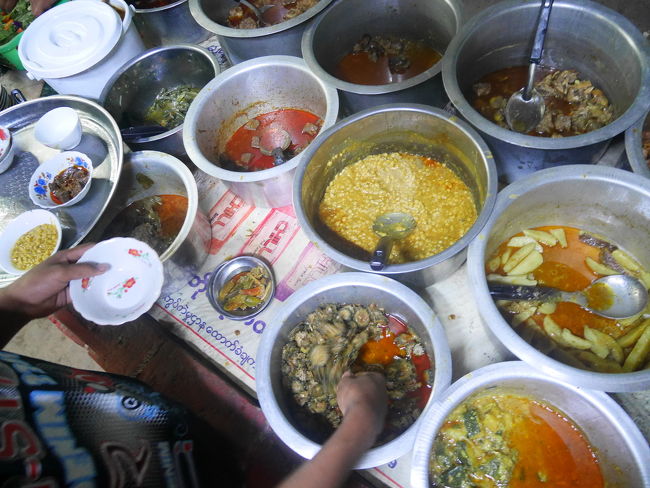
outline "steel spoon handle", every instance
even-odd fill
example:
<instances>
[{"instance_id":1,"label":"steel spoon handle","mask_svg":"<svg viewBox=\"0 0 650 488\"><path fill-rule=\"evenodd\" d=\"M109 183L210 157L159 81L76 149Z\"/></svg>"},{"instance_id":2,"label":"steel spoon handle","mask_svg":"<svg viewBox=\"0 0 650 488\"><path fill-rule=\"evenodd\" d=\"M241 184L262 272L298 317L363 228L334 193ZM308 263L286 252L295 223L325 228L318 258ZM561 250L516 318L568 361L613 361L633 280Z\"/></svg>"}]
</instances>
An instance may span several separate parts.
<instances>
[{"instance_id":1,"label":"steel spoon handle","mask_svg":"<svg viewBox=\"0 0 650 488\"><path fill-rule=\"evenodd\" d=\"M542 4L540 8L537 25L534 38L530 59L530 63L539 64L541 61L543 50L545 40L552 6L554 0L542 0Z\"/></svg>"},{"instance_id":2,"label":"steel spoon handle","mask_svg":"<svg viewBox=\"0 0 650 488\"><path fill-rule=\"evenodd\" d=\"M372 270L377 271L382 270L385 266L392 249L393 245L394 239L388 236L383 236L378 243L372 255L370 262L370 266Z\"/></svg>"},{"instance_id":3,"label":"steel spoon handle","mask_svg":"<svg viewBox=\"0 0 650 488\"><path fill-rule=\"evenodd\" d=\"M489 284L489 292L493 299L498 300L537 300L544 301L559 297L559 291L555 289L547 287L513 285L503 285Z\"/></svg>"}]
</instances>

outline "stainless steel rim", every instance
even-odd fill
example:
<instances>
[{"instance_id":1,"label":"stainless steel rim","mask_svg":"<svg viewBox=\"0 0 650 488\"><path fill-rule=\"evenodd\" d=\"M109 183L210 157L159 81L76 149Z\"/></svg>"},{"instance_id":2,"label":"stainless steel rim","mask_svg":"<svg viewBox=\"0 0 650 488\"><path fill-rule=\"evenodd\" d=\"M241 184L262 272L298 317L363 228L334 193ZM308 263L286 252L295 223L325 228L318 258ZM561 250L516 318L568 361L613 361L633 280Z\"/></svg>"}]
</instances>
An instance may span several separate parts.
<instances>
[{"instance_id":1,"label":"stainless steel rim","mask_svg":"<svg viewBox=\"0 0 650 488\"><path fill-rule=\"evenodd\" d=\"M411 486L415 488L429 488L429 456L435 436L446 417L456 406L482 386L492 384L496 380L500 381L510 379L535 380L552 384L558 388L566 389L579 396L598 408L602 413L615 427L629 446L633 446L637 456L636 463L646 483L650 481L650 465L646 462L650 457L650 448L636 425L623 409L612 399L604 393L575 387L548 376L519 361L510 361L490 365L479 369L466 375L454 383L434 404L421 423L413 449L411 476Z\"/></svg>"},{"instance_id":2,"label":"stainless steel rim","mask_svg":"<svg viewBox=\"0 0 650 488\"><path fill-rule=\"evenodd\" d=\"M416 422L397 438L381 446L368 450L353 469L365 469L386 463L406 453L412 447L418 426L436 398L449 386L451 378L451 357L443 327L429 306L414 292L404 285L386 277L364 273L352 273L331 275L308 284L293 293L270 321L278 326L266 331L259 346L257 357L257 372L256 387L259 401L266 418L276 434L292 449L303 457L310 459L318 452L321 446L304 436L291 425L280 409L273 395L270 363L272 349L280 333L279 325L284 323L289 315L306 299L318 292L340 287L366 286L389 291L399 295L418 315L429 333L434 351L434 375L431 398ZM344 278L345 284L340 283Z\"/></svg>"},{"instance_id":3,"label":"stainless steel rim","mask_svg":"<svg viewBox=\"0 0 650 488\"><path fill-rule=\"evenodd\" d=\"M381 85L363 85L347 82L332 75L321 67L314 54L313 47L313 42L316 31L329 13L346 7L344 2L339 2L308 26L303 34L301 45L302 56L313 72L327 83L332 85L341 90L348 92L366 95L372 95L390 93L403 90L420 84L432 78L441 72L442 68L442 62L446 54L436 63L430 68L418 75L401 82ZM456 25L460 28L463 21L461 9L455 8L455 4L448 4L454 11L456 19Z\"/></svg>"},{"instance_id":4,"label":"stainless steel rim","mask_svg":"<svg viewBox=\"0 0 650 488\"><path fill-rule=\"evenodd\" d=\"M131 7L136 14L144 14L155 13L171 9L188 1L189 0L177 0L177 1L165 6L149 9L138 9L134 7Z\"/></svg>"},{"instance_id":5,"label":"stainless steel rim","mask_svg":"<svg viewBox=\"0 0 650 488\"><path fill-rule=\"evenodd\" d=\"M235 182L252 182L270 179L295 169L307 151L299 154L280 166L259 171L245 173L226 170L207 160L198 146L194 132L202 110L218 90L221 84L242 73L268 66L283 66L301 71L306 75L311 77L318 83L325 94L327 109L326 115L323 119L323 130L334 124L338 115L338 95L335 88L329 86L313 75L303 60L297 57L280 55L272 55L249 60L238 64L220 74L203 88L192 103L186 115L183 134L183 142L187 153L191 160L201 169L211 175L223 180ZM309 144L308 149L322 137L322 132Z\"/></svg>"},{"instance_id":6,"label":"stainless steel rim","mask_svg":"<svg viewBox=\"0 0 650 488\"><path fill-rule=\"evenodd\" d=\"M218 35L227 37L238 38L253 38L265 36L278 33L287 30L304 22L319 14L323 10L334 0L320 0L318 4L312 8L294 18L276 25L254 29L237 29L225 26L216 22L207 16L201 7L200 0L189 0L190 11L195 20L204 28Z\"/></svg>"},{"instance_id":7,"label":"stainless steel rim","mask_svg":"<svg viewBox=\"0 0 650 488\"><path fill-rule=\"evenodd\" d=\"M108 95L114 84L124 73L143 60L158 53L175 50L186 50L193 51L204 56L212 67L216 77L222 71L214 55L206 49L196 45L190 44L176 44L174 45L164 46L158 47L148 50L127 62L115 73L112 76L106 84L99 98L99 103L103 106ZM135 141L138 144L143 144L158 141L166 138L183 130L184 124L178 126L155 136L142 138Z\"/></svg>"},{"instance_id":8,"label":"stainless steel rim","mask_svg":"<svg viewBox=\"0 0 650 488\"><path fill-rule=\"evenodd\" d=\"M608 19L621 33L621 37L627 39L643 52L638 56L641 61L641 87L635 100L640 101L635 107L631 107L614 121L602 128L582 135L560 138L549 138L530 136L505 129L491 122L474 109L466 99L459 87L456 74L458 53L462 50L471 35L485 22L500 16L506 11L518 9L539 9L539 3L535 1L523 3L519 0L506 0L484 10L469 21L453 39L442 62L442 74L444 87L452 103L473 126L495 138L518 146L549 150L570 149L586 146L610 139L630 127L650 106L650 46L648 42L633 24L625 16L589 0L582 0L578 4L565 1L556 1L552 9L574 9L595 11L602 19Z\"/></svg>"},{"instance_id":9,"label":"stainless steel rim","mask_svg":"<svg viewBox=\"0 0 650 488\"><path fill-rule=\"evenodd\" d=\"M318 235L310 225L301 225L308 220L302 204L302 181L310 160L324 141L341 128L353 124L366 117L386 112L398 111L423 113L446 120L463 132L477 144L478 148L487 160L486 170L487 174L487 192L483 208L476 221L463 237L450 247L435 255L419 261L400 264L392 264L384 268L381 273L385 275L394 275L416 271L424 268L433 266L450 258L463 251L481 230L487 222L493 210L497 191L497 178L492 153L475 130L455 117L440 109L420 104L389 104L363 110L340 121L323 133L320 140L312 142L304 152L304 157L297 169L293 189L293 205L302 228L311 241L318 242L319 247L324 248L324 252L345 266L361 271L373 272L368 262L352 258L333 247Z\"/></svg>"},{"instance_id":10,"label":"stainless steel rim","mask_svg":"<svg viewBox=\"0 0 650 488\"><path fill-rule=\"evenodd\" d=\"M629 172L614 168L589 165L568 165L540 171L527 178L514 182L499 193L492 215L479 234L468 247L468 272L473 293L484 322L501 342L518 357L544 373L571 384L586 388L595 388L594 384L601 385L597 389L614 392L637 391L646 388L650 385L650 370L613 374L588 371L569 366L544 354L521 338L503 318L496 306L489 293L484 265L487 242L492 229L504 210L523 193L544 185L551 181L576 179L577 180L592 179L610 181L614 179L622 184L645 194L650 202L650 180L643 179Z\"/></svg>"},{"instance_id":11,"label":"stainless steel rim","mask_svg":"<svg viewBox=\"0 0 650 488\"><path fill-rule=\"evenodd\" d=\"M642 148L642 135L645 122L650 116L650 112L648 112L626 131L625 136L625 148L629 163L633 171L646 177L646 178L650 178L650 169L643 155Z\"/></svg>"}]
</instances>

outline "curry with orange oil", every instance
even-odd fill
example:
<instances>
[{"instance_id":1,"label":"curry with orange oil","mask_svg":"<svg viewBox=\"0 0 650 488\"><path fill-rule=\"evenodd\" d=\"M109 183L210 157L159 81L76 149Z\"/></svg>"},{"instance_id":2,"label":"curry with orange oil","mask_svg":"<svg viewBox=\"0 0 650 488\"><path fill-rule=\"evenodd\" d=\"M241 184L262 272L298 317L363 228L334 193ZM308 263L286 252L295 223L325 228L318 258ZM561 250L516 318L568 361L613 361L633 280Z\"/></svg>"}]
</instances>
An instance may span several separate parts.
<instances>
[{"instance_id":1,"label":"curry with orange oil","mask_svg":"<svg viewBox=\"0 0 650 488\"><path fill-rule=\"evenodd\" d=\"M518 394L493 392L476 395L466 400L447 417L435 439L430 459L430 479L433 487L458 488L491 488L507 486L511 488L531 488L551 486L557 488L603 488L604 482L598 458L583 434L565 415L543 402Z\"/></svg>"},{"instance_id":2,"label":"curry with orange oil","mask_svg":"<svg viewBox=\"0 0 650 488\"><path fill-rule=\"evenodd\" d=\"M625 273L635 277L650 288L650 274L633 258L613 243L576 228L563 226L544 226L517 233L501 244L486 265L489 281L509 284L546 286L569 292L584 290L589 304L594 309L606 310L614 300L613 291L605 284L590 285L603 275ZM504 301L496 302L501 312L522 337L539 349L557 359L581 368L610 373L634 371L650 367L650 320L644 319L643 314L619 320L605 318L570 302Z\"/></svg>"}]
</instances>

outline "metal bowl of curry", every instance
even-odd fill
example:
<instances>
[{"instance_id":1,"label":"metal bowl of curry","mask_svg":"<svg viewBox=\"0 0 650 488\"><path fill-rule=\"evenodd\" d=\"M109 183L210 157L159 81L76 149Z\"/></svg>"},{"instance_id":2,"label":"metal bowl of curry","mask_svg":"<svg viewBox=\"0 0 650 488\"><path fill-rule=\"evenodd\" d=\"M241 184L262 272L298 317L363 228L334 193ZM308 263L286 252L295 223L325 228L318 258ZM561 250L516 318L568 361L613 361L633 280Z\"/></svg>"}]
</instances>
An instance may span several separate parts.
<instances>
[{"instance_id":1,"label":"metal bowl of curry","mask_svg":"<svg viewBox=\"0 0 650 488\"><path fill-rule=\"evenodd\" d=\"M560 89L551 97L561 100L556 110L549 101L547 115L552 118L552 127L543 129L547 136L539 136L540 126L529 134L512 131L487 118L476 105L477 96L489 89L485 77L490 74L506 76L501 70L517 67L524 67L519 83L523 83L533 36L533 26L539 10L539 1L507 0L485 9L464 25L449 47L442 64L442 77L447 94L462 116L479 130L494 153L502 181L508 183L541 169L564 164L593 163L601 158L612 138L626 130L648 110L650 103L650 48L642 33L624 16L596 2L585 0L579 2L559 1L554 3L549 22L541 65L556 72L544 76L559 76L550 84ZM576 131L576 123L589 118L592 113L602 112L603 97L591 98L598 92L605 95L612 115L606 124L591 122L582 130ZM504 105L510 94L497 92L505 88L506 82L501 79L491 81L489 92L484 97L489 104ZM573 110L584 100L583 111Z\"/></svg>"},{"instance_id":2,"label":"metal bowl of curry","mask_svg":"<svg viewBox=\"0 0 650 488\"><path fill-rule=\"evenodd\" d=\"M368 260L379 238L372 231L373 220L382 214L392 212L407 212L416 219L415 232L395 244L387 265L378 272L414 286L427 286L450 275L465 261L466 247L487 221L496 197L496 172L491 153L478 135L464 123L441 110L426 106L412 104L380 106L358 113L339 122L308 147L297 172L294 184L294 207L302 229L329 256L346 267L362 271L372 271Z\"/></svg>"},{"instance_id":3,"label":"metal bowl of curry","mask_svg":"<svg viewBox=\"0 0 650 488\"><path fill-rule=\"evenodd\" d=\"M520 285L545 286L567 291L584 290L599 276L625 273L637 277L648 290L650 286L650 180L620 169L589 165L571 165L543 170L510 185L500 192L491 217L481 232L468 248L468 270L471 287L484 323L512 353L543 373L579 387L612 392L640 391L650 388L650 329L649 308L630 318L612 319L598 316L575 304L563 301L504 301L495 301L490 294L490 283ZM516 253L524 257L519 270ZM509 253L513 260L503 258Z\"/></svg>"},{"instance_id":4,"label":"metal bowl of curry","mask_svg":"<svg viewBox=\"0 0 650 488\"><path fill-rule=\"evenodd\" d=\"M606 486L647 486L650 481L650 467L647 462L650 452L647 442L631 418L615 401L603 393L574 387L536 370L522 362L504 362L487 366L468 374L453 384L425 415L418 431L413 451L410 485L416 488L428 488L432 486L465 486L470 478L477 482L481 479L495 486L539 486L542 482L552 486L571 486L577 488L602 488Z\"/></svg>"},{"instance_id":5,"label":"metal bowl of curry","mask_svg":"<svg viewBox=\"0 0 650 488\"><path fill-rule=\"evenodd\" d=\"M628 129L625 134L625 144L626 154L631 168L636 173L644 176L650 179L650 112L649 112Z\"/></svg>"},{"instance_id":6,"label":"metal bowl of curry","mask_svg":"<svg viewBox=\"0 0 650 488\"><path fill-rule=\"evenodd\" d=\"M365 354L374 352L372 363L375 368L381 364L390 382L392 366L406 366L422 372L421 379L405 396L393 395L394 415L389 412L387 424L378 442L357 462L355 469L375 467L404 455L411 449L420 420L438 395L448 387L451 377L451 356L443 328L433 311L415 292L389 278L365 273L339 273L312 282L293 293L273 317L274 327L263 335L258 351L256 385L261 408L272 429L290 448L305 458L312 458L333 430L333 426L310 422L315 416L323 413L324 404L306 417L303 408L313 400L320 402L321 390L337 384L345 369L358 367L366 371ZM388 355L383 362L376 359L389 345L409 336L418 338L421 350ZM329 356L334 363L311 365L325 368L326 374L315 376L315 369L307 367L300 357L314 358L328 348L334 353L339 340L343 350ZM364 336L367 341L361 349L354 349L354 344L368 329L358 334L361 325L371 326L384 318L389 319L381 339L375 340L371 336ZM304 332L295 330L299 324L313 323L313 329L322 339L311 343ZM327 413L336 414L335 400L331 396L326 403L331 406ZM284 350L297 340L304 351ZM339 315L331 322L321 314L331 313L336 308ZM391 419L398 422L398 429L385 436L393 426ZM285 376L289 371L297 373L292 378ZM345 361L344 366L337 369L338 361ZM318 323L311 322L312 316Z\"/></svg>"}]
</instances>

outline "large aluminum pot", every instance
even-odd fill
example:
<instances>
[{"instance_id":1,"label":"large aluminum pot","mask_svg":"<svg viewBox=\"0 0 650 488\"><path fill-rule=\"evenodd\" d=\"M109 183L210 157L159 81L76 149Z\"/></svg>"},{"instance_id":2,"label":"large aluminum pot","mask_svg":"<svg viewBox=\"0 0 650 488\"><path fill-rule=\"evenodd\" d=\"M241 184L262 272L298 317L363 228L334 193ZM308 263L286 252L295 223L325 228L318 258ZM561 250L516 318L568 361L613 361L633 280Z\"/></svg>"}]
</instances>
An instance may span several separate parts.
<instances>
[{"instance_id":1,"label":"large aluminum pot","mask_svg":"<svg viewBox=\"0 0 650 488\"><path fill-rule=\"evenodd\" d=\"M236 29L227 26L228 10L237 4L231 2L204 0L189 0L191 13L199 24L209 31L218 35L220 44L233 64L261 56L278 55L285 55L301 57L300 44L303 33L308 22L326 8L334 0L319 0L317 5L292 19L275 25L253 29Z\"/></svg>"},{"instance_id":2,"label":"large aluminum pot","mask_svg":"<svg viewBox=\"0 0 650 488\"><path fill-rule=\"evenodd\" d=\"M592 163L597 161L605 151L612 137L624 131L644 114L650 105L650 45L636 27L625 17L597 3L585 0L579 2L555 1L551 14L542 63L560 69L575 69L603 90L615 108L617 118L605 127L582 135L562 138L547 138L530 136L505 129L483 117L468 101L472 96L472 85L486 74L506 67L527 65L535 22L539 11L539 1L508 0L497 4L481 12L465 25L450 45L443 61L442 73L445 88L450 99L465 119L481 131L495 156L501 179L506 182L514 181L540 169L561 164Z\"/></svg>"},{"instance_id":3,"label":"large aluminum pot","mask_svg":"<svg viewBox=\"0 0 650 488\"><path fill-rule=\"evenodd\" d=\"M298 168L294 185L294 207L301 227L312 241L329 256L346 267L362 271L373 272L364 256L351 256L350 249L342 247L326 232L318 216L318 208L327 187L337 173L347 166L371 154L399 151L428 156L444 162L460 176L473 193L478 215L476 222L460 240L440 253L422 260L403 264L389 264L380 273L415 286L425 287L452 274L465 260L467 246L487 221L495 201L497 188L496 171L490 151L477 133L467 125L442 110L422 105L406 104L382 106L360 112L339 122L308 147L303 160Z\"/></svg>"},{"instance_id":4,"label":"large aluminum pot","mask_svg":"<svg viewBox=\"0 0 650 488\"><path fill-rule=\"evenodd\" d=\"M328 303L377 304L387 312L401 318L420 338L433 365L434 370L431 397L419 419L399 436L387 443L371 449L357 462L355 469L375 467L397 458L409 451L413 444L418 425L432 403L449 385L451 378L451 357L443 327L433 312L419 296L403 285L385 277L363 273L342 273L323 278L306 285L289 297L272 320L274 327L263 334L257 354L257 371L256 388L262 411L273 430L290 448L305 458L312 458L321 447L302 433L296 425L289 412L288 401L292 401L286 393L282 383L282 348L288 341L289 332L319 306Z\"/></svg>"},{"instance_id":5,"label":"large aluminum pot","mask_svg":"<svg viewBox=\"0 0 650 488\"><path fill-rule=\"evenodd\" d=\"M614 392L637 391L650 388L650 370L615 374L593 372L574 367L547 356L520 337L503 317L489 294L485 271L486 260L503 241L527 228L549 225L565 225L593 232L615 243L635 257L647 270L650 266L650 181L620 169L597 166L569 165L541 171L510 185L500 192L491 217L479 235L470 245L468 251L468 271L479 312L485 323L501 342L518 357L546 374L581 387Z\"/></svg>"},{"instance_id":6,"label":"large aluminum pot","mask_svg":"<svg viewBox=\"0 0 650 488\"><path fill-rule=\"evenodd\" d=\"M100 97L100 102L116 120L121 129L143 125L152 125L143 118L161 89L187 85L200 89L221 72L215 56L204 48L188 44L153 48L125 63L108 82ZM186 157L183 141L183 124L157 135L138 138L127 143L134 150L155 150L168 153L180 158Z\"/></svg>"},{"instance_id":7,"label":"large aluminum pot","mask_svg":"<svg viewBox=\"0 0 650 488\"><path fill-rule=\"evenodd\" d=\"M244 62L227 70L205 86L195 99L186 116L183 140L188 156L202 170L210 175L220 179L235 193L249 203L259 207L281 207L291 204L293 179L296 167L304 157L304 151L280 166L255 172L239 172L222 169L219 164L219 155L234 132L251 118L265 113L284 108L293 108L305 110L319 116L323 121L322 130L334 124L338 113L338 97L335 89L325 84L311 73L302 59L288 56L268 56Z\"/></svg>"},{"instance_id":8,"label":"large aluminum pot","mask_svg":"<svg viewBox=\"0 0 650 488\"><path fill-rule=\"evenodd\" d=\"M413 451L411 475L411 487L416 488L427 488L432 486L429 476L429 461L433 442L447 416L468 397L491 388L504 389L511 393L520 394L548 404L567 416L580 430L596 452L606 486L637 487L650 486L650 450L647 442L631 418L616 402L604 393L576 388L535 370L521 361L499 363L487 366L468 374L453 384L425 415L420 424ZM520 456L526 456L527 452L521 452Z\"/></svg>"},{"instance_id":9,"label":"large aluminum pot","mask_svg":"<svg viewBox=\"0 0 650 488\"><path fill-rule=\"evenodd\" d=\"M146 9L138 9L131 5L131 9L135 12L134 21L147 47L151 48L165 45L183 43L201 43L213 34L199 25L191 14L188 0L178 0L161 7Z\"/></svg>"},{"instance_id":10,"label":"large aluminum pot","mask_svg":"<svg viewBox=\"0 0 650 488\"><path fill-rule=\"evenodd\" d=\"M334 75L336 67L341 58L350 52L354 44L366 33L373 35L388 35L426 41L439 52L444 54L451 40L459 30L462 23L462 2L458 0L418 0L410 2L395 0L345 0L335 4L306 29L302 41L302 53L305 60L317 76L340 90L342 106L347 115L367 108L389 103L421 103L434 106L443 107L448 103L440 74L442 64L441 60L419 75L401 82L381 85L362 85L341 80Z\"/></svg>"},{"instance_id":11,"label":"large aluminum pot","mask_svg":"<svg viewBox=\"0 0 650 488\"><path fill-rule=\"evenodd\" d=\"M173 293L186 285L207 258L211 234L211 228L208 218L199 208L197 187L194 177L188 168L176 158L165 153L154 151L142 151L126 154L118 188L109 206L86 240L98 242L106 228L122 210L135 201L151 196L160 195L178 195L187 197L189 206L182 226L172 243L160 257L163 265L165 279L161 295Z\"/></svg>"},{"instance_id":12,"label":"large aluminum pot","mask_svg":"<svg viewBox=\"0 0 650 488\"><path fill-rule=\"evenodd\" d=\"M625 147L627 156L630 166L635 173L645 176L646 178L650 178L650 169L642 151L643 131L650 131L650 112L647 113L626 131L625 136Z\"/></svg>"}]
</instances>

